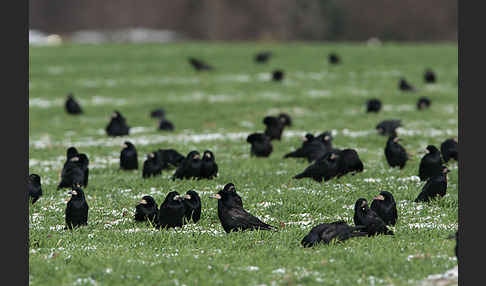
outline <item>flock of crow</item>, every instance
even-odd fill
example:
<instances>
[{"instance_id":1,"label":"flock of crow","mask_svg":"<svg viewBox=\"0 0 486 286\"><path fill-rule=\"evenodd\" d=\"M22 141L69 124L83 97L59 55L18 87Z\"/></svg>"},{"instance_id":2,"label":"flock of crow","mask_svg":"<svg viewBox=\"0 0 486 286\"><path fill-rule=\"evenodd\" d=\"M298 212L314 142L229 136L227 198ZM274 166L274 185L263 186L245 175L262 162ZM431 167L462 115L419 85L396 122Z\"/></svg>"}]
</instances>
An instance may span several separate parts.
<instances>
[{"instance_id":1,"label":"flock of crow","mask_svg":"<svg viewBox=\"0 0 486 286\"><path fill-rule=\"evenodd\" d=\"M341 241L360 236L389 235L395 234L387 227L395 224L398 218L396 203L392 194L382 190L372 201L370 206L365 198L357 198L354 209L354 227L343 221L318 224L300 242L305 248L319 243L328 243L334 240ZM311 164L300 173L295 175L294 179L308 178L320 182L363 171L364 166L356 150L333 148L333 137L330 131L315 135L307 133L301 145L294 151L287 154L282 158L304 158ZM180 227L188 223L197 223L201 216L201 198L195 190L189 190L184 196L176 192L169 192L159 207L152 196L144 196L136 207L134 219L141 222L148 222L151 226L161 229ZM184 156L174 149L159 149L148 154L143 164L142 177L146 179L160 175L163 170L175 169L172 179L212 179L218 175L218 167L213 153L209 150L204 151L202 157L196 149ZM71 196L65 210L65 221L67 229L87 224L89 208L82 187L88 187L89 167L88 155L79 152L74 146L66 150L66 160L61 171L58 189L69 188ZM418 175L421 181L427 181L414 202L426 202L446 194L448 169L444 164L453 159L458 161L458 144L455 138L449 138L442 143L439 149L432 145L426 147L428 153L423 156L418 167ZM229 183L211 197L218 200L218 217L225 232L252 230L277 230L277 228L266 223L246 211L233 183ZM288 114L282 113L275 116L267 116L262 120L267 129L262 133L251 133L246 140L251 146L250 155L260 157L268 157L273 151L272 140L280 140L285 128L292 125L292 119ZM375 127L379 135L388 136L384 150L386 160L390 167L404 168L409 158L409 154L401 144L396 129L402 125L400 120L393 119L381 122ZM120 154L120 169L125 170L139 170L137 148L127 140ZM130 128L119 111L115 111L105 129L108 136L123 136L129 134ZM41 178L36 174L30 174L28 182L28 190L32 205L42 196ZM163 109L155 109L149 115L160 120L159 130L174 130L174 124L167 120ZM70 92L67 97L65 108L68 114L78 115L84 113L81 107ZM197 71L212 70L212 66L198 59L189 58L189 62ZM379 99L369 99L366 103L366 112L380 112L382 104ZM256 55L254 59L257 63L264 63L271 58L272 52L263 52ZM428 68L423 76L426 83L436 83L436 74ZM408 92L417 90L403 78L399 82L399 89ZM417 103L417 108L421 110L430 106L431 100L422 96ZM272 81L282 81L284 77L283 70L274 70ZM338 54L331 53L328 58L330 64L341 64Z\"/></svg>"}]
</instances>

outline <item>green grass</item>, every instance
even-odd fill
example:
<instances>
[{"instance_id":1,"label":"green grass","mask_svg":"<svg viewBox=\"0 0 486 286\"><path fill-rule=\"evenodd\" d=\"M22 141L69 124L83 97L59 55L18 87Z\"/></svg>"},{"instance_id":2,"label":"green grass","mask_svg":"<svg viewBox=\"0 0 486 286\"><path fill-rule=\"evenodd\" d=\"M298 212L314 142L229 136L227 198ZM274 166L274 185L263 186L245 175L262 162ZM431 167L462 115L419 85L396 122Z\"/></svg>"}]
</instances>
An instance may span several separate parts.
<instances>
[{"instance_id":1,"label":"green grass","mask_svg":"<svg viewBox=\"0 0 486 286\"><path fill-rule=\"evenodd\" d=\"M431 274L442 273L457 264L454 254L455 241L445 239L458 228L458 185L457 162L450 163L449 184L446 197L428 204L412 203L424 184L416 180L419 162L428 144L439 145L443 140L458 135L458 50L456 45L409 45L389 44L379 47L351 44L327 44L181 43L161 45L66 45L55 47L30 47L29 172L41 175L44 195L30 210L29 278L32 285L255 285L259 284L272 285L413 285ZM394 236L352 239L342 244L322 245L309 249L301 248L300 241L315 224L343 219L352 225L353 204L360 196L370 200L383 189L392 192L399 206L399 217ZM143 180L140 172L123 172L119 170L119 153L124 140L136 141L141 166L147 153L160 148L174 148L185 154L192 150L213 150L219 167L219 177L210 181L170 181L173 170L155 178ZM299 145L305 132L319 132L335 129L334 146L341 148L356 148L365 166L365 172L320 184L308 179L296 180L290 179L308 165L305 161L281 158ZM201 193L203 208L201 221L178 230L156 231L133 221L134 206L143 195L150 194L160 204L169 191L185 192L192 188ZM90 184L85 190L90 208L88 226L71 231L64 231L64 210L68 194L56 189L66 150L71 144L90 158ZM217 216L217 202L209 197L229 181L235 184L247 210L279 228L279 232L224 233ZM292 116L294 125L283 132L289 135L274 144L274 151L268 159L250 158L246 134L263 130L262 117L287 111ZM383 154L386 138L375 134L374 127L383 119L400 118L405 126L399 130L405 148L413 155L403 170L389 168ZM128 137L109 139L103 131L114 109L121 111L131 127L140 127ZM176 127L176 132L156 131L157 122L149 117L149 111L162 106ZM63 105L65 94L71 91L81 102L86 113L78 117L66 115ZM215 71L197 74L186 61L186 57L195 55L215 65ZM378 114L366 114L364 102L371 97L381 98L385 108ZM276 54L267 65L258 65L251 61L255 52L268 49ZM415 93L402 93L397 88L399 76L404 76L421 91ZM438 74L438 83L432 86L423 84L423 70L432 67ZM274 68L282 68L286 71L285 83L268 82L267 77ZM421 95L431 97L432 105L428 111L417 111L414 104ZM331 66L327 63L327 54L336 50L342 57L343 65ZM206 133L214 137L201 138Z\"/></svg>"}]
</instances>

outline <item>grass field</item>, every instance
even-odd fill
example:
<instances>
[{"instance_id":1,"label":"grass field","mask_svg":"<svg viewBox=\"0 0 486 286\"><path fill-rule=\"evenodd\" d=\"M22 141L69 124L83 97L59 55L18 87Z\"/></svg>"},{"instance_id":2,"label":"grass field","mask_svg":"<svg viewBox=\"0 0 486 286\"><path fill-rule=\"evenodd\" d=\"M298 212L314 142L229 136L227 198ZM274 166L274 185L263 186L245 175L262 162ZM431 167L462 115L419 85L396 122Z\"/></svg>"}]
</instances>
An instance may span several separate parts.
<instances>
[{"instance_id":1,"label":"grass field","mask_svg":"<svg viewBox=\"0 0 486 286\"><path fill-rule=\"evenodd\" d=\"M30 47L29 104L29 172L41 175L44 196L30 208L29 278L32 285L379 285L414 285L431 274L442 273L458 264L454 252L455 241L446 238L458 228L458 171L456 162L447 164L450 169L447 195L440 200L425 204L412 203L424 184L418 180L418 165L428 143L439 146L442 141L458 135L458 48L453 44L423 45L387 44L377 47L353 44L327 44L182 43L161 45L64 45L56 47ZM342 219L352 225L353 204L360 196L370 200L382 190L392 191L398 205L399 217L394 236L352 239L342 244L321 245L310 249L301 248L300 241L315 224ZM141 167L146 154L159 148L174 148L185 155L192 150L212 149L219 167L219 176L212 181L169 181L174 171L165 172L159 177L142 179L141 171L125 172L119 170L119 154L126 139L136 144ZM364 172L319 184L309 179L296 180L290 179L309 165L306 161L282 158L284 154L299 146L305 132L320 132L333 129L335 146L339 148L355 148L364 164ZM152 195L159 205L170 190L183 193L194 188L201 195L203 208L201 221L176 230L157 231L133 221L134 205L146 194ZM56 190L66 150L71 145L89 156L90 162L90 180L85 191L90 208L88 226L71 231L63 231L67 191ZM249 232L225 234L217 217L217 201L208 197L229 182L234 182L246 209L266 222L279 227L279 232ZM246 135L264 129L262 118L282 111L292 115L293 126L285 130L282 141L273 143L274 151L268 159L250 158ZM383 156L386 137L378 136L374 128L382 119L402 119L404 126L398 130L405 148L413 155L403 170L391 169ZM103 132L114 109L123 113L132 129L129 136L112 139ZM177 129L173 132L157 131L157 121L149 117L150 110L162 106ZM64 98L72 91L86 112L81 116L68 116L64 110ZM215 66L215 71L197 74L187 62L188 55L200 57ZM380 98L385 106L379 114L365 114L365 100L373 97ZM267 64L258 65L253 62L253 55L260 50L272 50L275 56ZM397 87L399 76L404 76L420 90L415 93L400 92ZM425 86L422 73L430 66L438 75L438 84ZM432 103L430 110L417 111L415 104L420 95L431 97ZM287 75L282 83L269 82L270 72L276 68L283 68ZM327 55L333 50L341 55L344 64L335 67L328 64Z\"/></svg>"}]
</instances>

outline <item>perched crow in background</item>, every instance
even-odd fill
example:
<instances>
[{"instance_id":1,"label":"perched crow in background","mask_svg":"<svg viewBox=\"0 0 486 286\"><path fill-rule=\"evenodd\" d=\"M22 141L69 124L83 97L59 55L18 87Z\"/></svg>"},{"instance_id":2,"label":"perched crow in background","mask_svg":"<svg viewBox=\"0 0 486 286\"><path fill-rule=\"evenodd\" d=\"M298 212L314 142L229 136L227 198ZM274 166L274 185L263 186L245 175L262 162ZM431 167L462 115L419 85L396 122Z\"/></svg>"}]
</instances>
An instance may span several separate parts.
<instances>
[{"instance_id":1,"label":"perched crow in background","mask_svg":"<svg viewBox=\"0 0 486 286\"><path fill-rule=\"evenodd\" d=\"M201 212L201 201L200 197L197 192L193 190L188 190L184 196L183 204L185 205L185 212L184 216L188 224L191 220L195 223L196 223L200 220Z\"/></svg>"},{"instance_id":2,"label":"perched crow in background","mask_svg":"<svg viewBox=\"0 0 486 286\"><path fill-rule=\"evenodd\" d=\"M203 178L212 179L217 176L218 170L218 165L216 164L214 155L211 151L207 150L203 152L203 155L201 169L200 178Z\"/></svg>"},{"instance_id":3,"label":"perched crow in background","mask_svg":"<svg viewBox=\"0 0 486 286\"><path fill-rule=\"evenodd\" d=\"M354 173L363 171L363 164L359 157L358 153L353 149L345 149L339 151L338 164L338 172L337 176L338 178L348 173L352 172Z\"/></svg>"},{"instance_id":4,"label":"perched crow in background","mask_svg":"<svg viewBox=\"0 0 486 286\"><path fill-rule=\"evenodd\" d=\"M393 196L390 192L386 191L382 191L380 194L375 197L372 202L370 208L388 225L395 225L398 217L397 206L396 208L396 203Z\"/></svg>"},{"instance_id":5,"label":"perched crow in background","mask_svg":"<svg viewBox=\"0 0 486 286\"><path fill-rule=\"evenodd\" d=\"M436 147L432 145L427 146L428 153L423 156L420 162L419 169L419 177L422 182L433 176L440 173L442 169L442 160L440 152Z\"/></svg>"},{"instance_id":6,"label":"perched crow in background","mask_svg":"<svg viewBox=\"0 0 486 286\"><path fill-rule=\"evenodd\" d=\"M448 139L441 143L441 151L443 160L447 163L451 158L457 161L458 159L458 144L456 140L452 138Z\"/></svg>"},{"instance_id":7,"label":"perched crow in background","mask_svg":"<svg viewBox=\"0 0 486 286\"><path fill-rule=\"evenodd\" d=\"M109 123L106 127L105 129L108 136L121 136L128 135L130 127L127 125L126 120L121 114L119 111L114 111L113 115L112 113L111 119Z\"/></svg>"},{"instance_id":8,"label":"perched crow in background","mask_svg":"<svg viewBox=\"0 0 486 286\"><path fill-rule=\"evenodd\" d=\"M323 223L316 226L312 228L310 232L305 236L301 242L302 246L307 247L311 247L319 243L329 244L333 240L340 242L342 242L350 238L355 237L366 236L368 233L360 231L364 226L355 227L349 226L346 222L342 221L337 221L330 223Z\"/></svg>"},{"instance_id":9,"label":"perched crow in background","mask_svg":"<svg viewBox=\"0 0 486 286\"><path fill-rule=\"evenodd\" d=\"M242 199L237 195L235 187L232 183L228 183L225 187L212 197L218 199L218 216L225 232L229 233L232 231L259 230L274 230L275 228L263 222L243 209L239 202Z\"/></svg>"},{"instance_id":10,"label":"perched crow in background","mask_svg":"<svg viewBox=\"0 0 486 286\"><path fill-rule=\"evenodd\" d=\"M382 106L382 104L380 100L378 99L371 99L366 102L367 107L367 111L368 113L372 112L376 112L376 113L380 111Z\"/></svg>"},{"instance_id":11,"label":"perched crow in background","mask_svg":"<svg viewBox=\"0 0 486 286\"><path fill-rule=\"evenodd\" d=\"M432 176L428 179L421 192L415 200L414 202L429 202L431 198L438 196L442 196L441 197L445 196L447 188L447 174L449 171L446 166L441 166L441 171Z\"/></svg>"},{"instance_id":12,"label":"perched crow in background","mask_svg":"<svg viewBox=\"0 0 486 286\"><path fill-rule=\"evenodd\" d=\"M415 91L415 88L410 84L403 78L402 77L399 81L399 89L402 91Z\"/></svg>"},{"instance_id":13,"label":"perched crow in background","mask_svg":"<svg viewBox=\"0 0 486 286\"><path fill-rule=\"evenodd\" d=\"M83 113L82 109L80 105L74 98L72 93L69 93L66 100L65 105L66 112L69 114L77 115Z\"/></svg>"},{"instance_id":14,"label":"perched crow in background","mask_svg":"<svg viewBox=\"0 0 486 286\"><path fill-rule=\"evenodd\" d=\"M156 109L152 111L151 110L150 117L153 118L164 118L165 116L165 110L161 108L157 109Z\"/></svg>"},{"instance_id":15,"label":"perched crow in background","mask_svg":"<svg viewBox=\"0 0 486 286\"><path fill-rule=\"evenodd\" d=\"M134 217L135 221L143 222L144 221L150 221L153 225L157 225L158 223L158 212L159 212L157 203L156 202L152 196L146 195L148 196L143 196L141 201L136 205L136 209Z\"/></svg>"},{"instance_id":16,"label":"perched crow in background","mask_svg":"<svg viewBox=\"0 0 486 286\"><path fill-rule=\"evenodd\" d=\"M409 158L407 153L403 146L398 143L401 139L400 139L395 135L393 135L388 138L385 149L384 150L385 156L388 163L391 167L394 167L399 166L401 170L402 169L404 168Z\"/></svg>"},{"instance_id":17,"label":"perched crow in background","mask_svg":"<svg viewBox=\"0 0 486 286\"><path fill-rule=\"evenodd\" d=\"M159 211L159 222L156 228L166 228L166 229L170 228L181 227L185 224L184 220L185 210L185 206L182 201L184 200L183 196L180 196L178 192L173 191L168 193L164 201L161 205Z\"/></svg>"},{"instance_id":18,"label":"perched crow in background","mask_svg":"<svg viewBox=\"0 0 486 286\"><path fill-rule=\"evenodd\" d=\"M71 197L67 204L65 211L65 216L66 228L71 229L75 227L83 225L87 225L89 207L86 201L84 193L82 189L77 187L73 187L69 194L71 194Z\"/></svg>"},{"instance_id":19,"label":"perched crow in background","mask_svg":"<svg viewBox=\"0 0 486 286\"><path fill-rule=\"evenodd\" d=\"M272 73L272 79L273 81L277 81L279 82L283 80L284 76L284 71L282 70L274 70Z\"/></svg>"},{"instance_id":20,"label":"perched crow in background","mask_svg":"<svg viewBox=\"0 0 486 286\"><path fill-rule=\"evenodd\" d=\"M338 168L339 152L331 151L322 157L318 159L312 164L307 167L303 172L295 176L294 175L294 179L308 178L312 178L314 180L318 182L322 182L322 180L327 181L333 178L338 175L339 170Z\"/></svg>"},{"instance_id":21,"label":"perched crow in background","mask_svg":"<svg viewBox=\"0 0 486 286\"><path fill-rule=\"evenodd\" d=\"M190 151L181 164L176 170L171 180L180 179L191 179L199 178L201 174L202 161L200 157L200 153L197 151Z\"/></svg>"},{"instance_id":22,"label":"perched crow in background","mask_svg":"<svg viewBox=\"0 0 486 286\"><path fill-rule=\"evenodd\" d=\"M267 51L263 52L261 52L257 54L256 54L254 58L255 62L260 63L265 63L271 58L272 54L271 52Z\"/></svg>"},{"instance_id":23,"label":"perched crow in background","mask_svg":"<svg viewBox=\"0 0 486 286\"><path fill-rule=\"evenodd\" d=\"M425 97L420 97L417 102L417 109L420 110L424 109L429 108L431 104L431 100L427 97L423 96Z\"/></svg>"},{"instance_id":24,"label":"perched crow in background","mask_svg":"<svg viewBox=\"0 0 486 286\"><path fill-rule=\"evenodd\" d=\"M28 178L28 192L31 199L31 203L34 204L42 195L41 179L39 175L35 174L30 174Z\"/></svg>"},{"instance_id":25,"label":"perched crow in background","mask_svg":"<svg viewBox=\"0 0 486 286\"><path fill-rule=\"evenodd\" d=\"M213 68L213 67L207 64L201 60L194 58L189 58L189 62L193 67L195 70L199 71L208 70L212 70Z\"/></svg>"},{"instance_id":26,"label":"perched crow in background","mask_svg":"<svg viewBox=\"0 0 486 286\"><path fill-rule=\"evenodd\" d=\"M378 234L393 235L393 232L387 228L385 222L372 210L368 206L366 199L361 198L356 201L354 211L354 215L353 219L356 226L365 226L363 231L368 233L368 236L372 236Z\"/></svg>"},{"instance_id":27,"label":"perched crow in background","mask_svg":"<svg viewBox=\"0 0 486 286\"><path fill-rule=\"evenodd\" d=\"M396 129L401 126L402 126L401 120L393 119L391 120L385 120L379 123L376 127L376 129L380 135L388 136L397 134L396 133Z\"/></svg>"},{"instance_id":28,"label":"perched crow in background","mask_svg":"<svg viewBox=\"0 0 486 286\"><path fill-rule=\"evenodd\" d=\"M338 64L340 63L340 59L338 55L335 53L330 53L328 56L328 60L330 64Z\"/></svg>"},{"instance_id":29,"label":"perched crow in background","mask_svg":"<svg viewBox=\"0 0 486 286\"><path fill-rule=\"evenodd\" d=\"M286 114L279 114L279 117L269 116L264 117L263 122L266 125L265 134L270 137L271 140L281 140L281 138L283 131L286 126L290 126L291 122L290 116Z\"/></svg>"},{"instance_id":30,"label":"perched crow in background","mask_svg":"<svg viewBox=\"0 0 486 286\"><path fill-rule=\"evenodd\" d=\"M426 83L435 83L436 81L436 76L433 70L429 69L426 69L424 73L424 79Z\"/></svg>"},{"instance_id":31,"label":"perched crow in background","mask_svg":"<svg viewBox=\"0 0 486 286\"><path fill-rule=\"evenodd\" d=\"M247 142L251 144L251 154L252 156L263 157L267 157L272 153L273 149L273 148L270 137L262 133L251 133L247 138Z\"/></svg>"},{"instance_id":32,"label":"perched crow in background","mask_svg":"<svg viewBox=\"0 0 486 286\"><path fill-rule=\"evenodd\" d=\"M148 178L152 176L162 175L162 170L163 168L160 162L159 156L160 156L158 152L152 152L148 154L147 153L147 157L145 161L144 160L142 175L143 178Z\"/></svg>"},{"instance_id":33,"label":"perched crow in background","mask_svg":"<svg viewBox=\"0 0 486 286\"><path fill-rule=\"evenodd\" d=\"M135 147L131 142L127 141L125 141L123 146L124 146L120 154L120 168L123 170L134 170L138 169L138 158L137 151Z\"/></svg>"},{"instance_id":34,"label":"perched crow in background","mask_svg":"<svg viewBox=\"0 0 486 286\"><path fill-rule=\"evenodd\" d=\"M179 166L185 158L186 157L173 149L159 149L157 152L159 153L159 157L160 159L164 169L175 168Z\"/></svg>"},{"instance_id":35,"label":"perched crow in background","mask_svg":"<svg viewBox=\"0 0 486 286\"><path fill-rule=\"evenodd\" d=\"M175 130L173 129L175 128L173 123L164 118L160 119L158 129L158 130L171 131Z\"/></svg>"}]
</instances>

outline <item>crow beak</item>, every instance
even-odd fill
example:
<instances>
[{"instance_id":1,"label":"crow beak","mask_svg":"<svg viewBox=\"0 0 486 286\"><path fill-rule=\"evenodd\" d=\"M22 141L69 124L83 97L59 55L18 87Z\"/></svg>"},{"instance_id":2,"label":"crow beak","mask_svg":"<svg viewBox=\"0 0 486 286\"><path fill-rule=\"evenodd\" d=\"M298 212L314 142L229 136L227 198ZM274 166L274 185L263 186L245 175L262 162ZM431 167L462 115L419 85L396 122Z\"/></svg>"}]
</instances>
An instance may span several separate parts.
<instances>
[{"instance_id":1,"label":"crow beak","mask_svg":"<svg viewBox=\"0 0 486 286\"><path fill-rule=\"evenodd\" d=\"M328 141L330 138L330 136L325 136L324 139L326 141Z\"/></svg>"},{"instance_id":2,"label":"crow beak","mask_svg":"<svg viewBox=\"0 0 486 286\"><path fill-rule=\"evenodd\" d=\"M192 197L188 194L187 194L183 197L186 199L190 200L191 198Z\"/></svg>"},{"instance_id":3,"label":"crow beak","mask_svg":"<svg viewBox=\"0 0 486 286\"><path fill-rule=\"evenodd\" d=\"M393 142L397 143L397 142L401 140L400 138L396 137L393 139Z\"/></svg>"},{"instance_id":4,"label":"crow beak","mask_svg":"<svg viewBox=\"0 0 486 286\"><path fill-rule=\"evenodd\" d=\"M182 198L178 195L174 196L173 200L179 200Z\"/></svg>"},{"instance_id":5,"label":"crow beak","mask_svg":"<svg viewBox=\"0 0 486 286\"><path fill-rule=\"evenodd\" d=\"M79 157L74 157L70 159L71 162L75 162L79 161Z\"/></svg>"},{"instance_id":6,"label":"crow beak","mask_svg":"<svg viewBox=\"0 0 486 286\"><path fill-rule=\"evenodd\" d=\"M140 204L147 204L147 201L143 199L140 201Z\"/></svg>"},{"instance_id":7,"label":"crow beak","mask_svg":"<svg viewBox=\"0 0 486 286\"><path fill-rule=\"evenodd\" d=\"M199 159L200 157L201 156L197 154L193 156L193 159Z\"/></svg>"},{"instance_id":8,"label":"crow beak","mask_svg":"<svg viewBox=\"0 0 486 286\"><path fill-rule=\"evenodd\" d=\"M378 196L374 197L374 199L379 200L384 200L385 199L384 196L380 195L376 195Z\"/></svg>"},{"instance_id":9,"label":"crow beak","mask_svg":"<svg viewBox=\"0 0 486 286\"><path fill-rule=\"evenodd\" d=\"M218 194L214 194L210 196L211 198L218 199L218 200L221 199L221 195Z\"/></svg>"},{"instance_id":10,"label":"crow beak","mask_svg":"<svg viewBox=\"0 0 486 286\"><path fill-rule=\"evenodd\" d=\"M334 160L336 157L336 155L335 154L331 154L330 159Z\"/></svg>"},{"instance_id":11,"label":"crow beak","mask_svg":"<svg viewBox=\"0 0 486 286\"><path fill-rule=\"evenodd\" d=\"M450 172L451 171L447 168L446 167L443 171L443 173L445 173L446 174Z\"/></svg>"},{"instance_id":12,"label":"crow beak","mask_svg":"<svg viewBox=\"0 0 486 286\"><path fill-rule=\"evenodd\" d=\"M68 193L72 195L77 195L78 194L77 191L73 190Z\"/></svg>"},{"instance_id":13,"label":"crow beak","mask_svg":"<svg viewBox=\"0 0 486 286\"><path fill-rule=\"evenodd\" d=\"M127 144L123 144L122 147L127 148L129 146Z\"/></svg>"},{"instance_id":14,"label":"crow beak","mask_svg":"<svg viewBox=\"0 0 486 286\"><path fill-rule=\"evenodd\" d=\"M368 204L366 203L368 202L364 201L361 203L361 207L364 207Z\"/></svg>"},{"instance_id":15,"label":"crow beak","mask_svg":"<svg viewBox=\"0 0 486 286\"><path fill-rule=\"evenodd\" d=\"M151 158L155 157L154 153L150 153L147 155Z\"/></svg>"}]
</instances>

